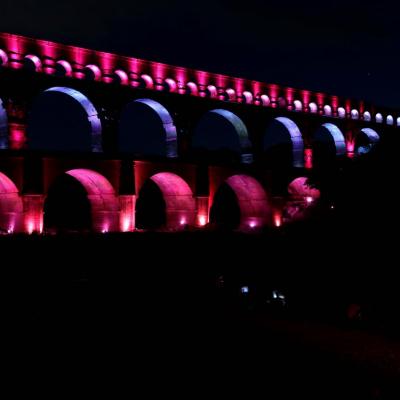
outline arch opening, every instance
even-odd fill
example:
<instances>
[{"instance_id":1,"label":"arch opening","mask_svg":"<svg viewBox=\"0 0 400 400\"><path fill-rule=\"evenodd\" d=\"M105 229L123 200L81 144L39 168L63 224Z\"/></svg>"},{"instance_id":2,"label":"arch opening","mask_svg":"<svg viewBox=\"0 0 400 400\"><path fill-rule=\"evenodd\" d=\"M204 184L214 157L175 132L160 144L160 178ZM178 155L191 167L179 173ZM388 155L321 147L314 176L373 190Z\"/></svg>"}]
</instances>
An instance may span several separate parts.
<instances>
[{"instance_id":1,"label":"arch opening","mask_svg":"<svg viewBox=\"0 0 400 400\"><path fill-rule=\"evenodd\" d=\"M247 128L243 122L238 116L227 110L221 109L216 109L208 112L201 118L195 129L192 141L192 147L196 153L204 155L213 160L219 160L223 159L233 162L241 161L243 163L251 163L253 159L251 148L251 143L249 139Z\"/></svg>"},{"instance_id":2,"label":"arch opening","mask_svg":"<svg viewBox=\"0 0 400 400\"><path fill-rule=\"evenodd\" d=\"M35 55L27 55L24 57L23 64L23 68L27 71L32 73L36 72L40 72L42 69L42 64L40 58Z\"/></svg>"},{"instance_id":3,"label":"arch opening","mask_svg":"<svg viewBox=\"0 0 400 400\"><path fill-rule=\"evenodd\" d=\"M172 117L166 108L159 103L151 99L139 99L131 102L126 106L121 115L119 130L119 149L123 152L141 155L174 158L178 157L177 138L177 132Z\"/></svg>"},{"instance_id":4,"label":"arch opening","mask_svg":"<svg viewBox=\"0 0 400 400\"><path fill-rule=\"evenodd\" d=\"M359 155L366 154L370 152L376 145L380 140L380 137L378 133L374 130L370 128L363 128L356 137L355 144L356 153Z\"/></svg>"},{"instance_id":5,"label":"arch opening","mask_svg":"<svg viewBox=\"0 0 400 400\"><path fill-rule=\"evenodd\" d=\"M265 132L263 140L263 144L264 158L269 166L283 168L293 167L300 168L304 167L304 145L301 133L297 125L291 119L284 117L279 117L274 119Z\"/></svg>"},{"instance_id":6,"label":"arch opening","mask_svg":"<svg viewBox=\"0 0 400 400\"><path fill-rule=\"evenodd\" d=\"M214 196L213 203L210 212L210 222L224 229L231 230L235 229L244 230L249 230L261 228L269 223L271 217L268 199L265 191L261 184L255 179L247 175L233 175L226 180L218 189Z\"/></svg>"},{"instance_id":7,"label":"arch opening","mask_svg":"<svg viewBox=\"0 0 400 400\"><path fill-rule=\"evenodd\" d=\"M29 143L29 148L37 150L76 151L102 152L102 125L97 111L91 101L82 93L74 89L66 87L53 87L41 93L36 99L32 107L28 122L28 127L27 131Z\"/></svg>"},{"instance_id":8,"label":"arch opening","mask_svg":"<svg viewBox=\"0 0 400 400\"><path fill-rule=\"evenodd\" d=\"M17 188L13 181L6 175L0 172L0 233L7 234L22 231L23 221L23 204Z\"/></svg>"},{"instance_id":9,"label":"arch opening","mask_svg":"<svg viewBox=\"0 0 400 400\"><path fill-rule=\"evenodd\" d=\"M7 54L4 50L0 49L0 67L5 66L6 66L8 62L8 58Z\"/></svg>"},{"instance_id":10,"label":"arch opening","mask_svg":"<svg viewBox=\"0 0 400 400\"><path fill-rule=\"evenodd\" d=\"M182 178L175 174L167 172L162 172L151 176L143 185L140 191L136 204L136 227L139 229L154 229L181 230L187 226L194 225L196 213L196 205L191 188Z\"/></svg>"},{"instance_id":11,"label":"arch opening","mask_svg":"<svg viewBox=\"0 0 400 400\"><path fill-rule=\"evenodd\" d=\"M62 77L71 77L73 72L73 71L72 67L70 63L64 60L60 60L56 62L55 69L55 76Z\"/></svg>"},{"instance_id":12,"label":"arch opening","mask_svg":"<svg viewBox=\"0 0 400 400\"><path fill-rule=\"evenodd\" d=\"M336 157L338 157L346 155L346 143L345 138L343 134L339 128L335 125L331 123L325 123L319 128L315 134L314 139L314 160L316 165L322 165L331 163L335 161Z\"/></svg>"},{"instance_id":13,"label":"arch opening","mask_svg":"<svg viewBox=\"0 0 400 400\"><path fill-rule=\"evenodd\" d=\"M67 172L56 179L50 187L48 193L44 206L44 226L47 231L64 232L102 232L117 231L119 227L119 208L118 201L111 183L102 175L94 171L86 169L74 169Z\"/></svg>"}]
</instances>

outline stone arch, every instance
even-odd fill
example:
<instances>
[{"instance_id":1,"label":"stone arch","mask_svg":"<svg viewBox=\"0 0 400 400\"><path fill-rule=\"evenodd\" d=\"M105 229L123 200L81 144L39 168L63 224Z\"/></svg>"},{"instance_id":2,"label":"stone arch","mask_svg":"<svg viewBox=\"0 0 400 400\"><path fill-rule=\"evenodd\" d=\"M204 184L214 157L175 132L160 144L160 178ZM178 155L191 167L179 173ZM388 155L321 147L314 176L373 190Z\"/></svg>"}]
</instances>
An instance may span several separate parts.
<instances>
[{"instance_id":1,"label":"stone arch","mask_svg":"<svg viewBox=\"0 0 400 400\"><path fill-rule=\"evenodd\" d=\"M3 149L7 149L8 147L8 119L6 110L0 97L0 150Z\"/></svg>"},{"instance_id":2,"label":"stone arch","mask_svg":"<svg viewBox=\"0 0 400 400\"><path fill-rule=\"evenodd\" d=\"M301 133L295 122L285 117L279 117L274 119L265 132L263 142L263 149L266 154L266 156L273 165L289 165L295 167L304 167L304 145Z\"/></svg>"},{"instance_id":3,"label":"stone arch","mask_svg":"<svg viewBox=\"0 0 400 400\"><path fill-rule=\"evenodd\" d=\"M177 140L177 131L171 115L163 105L151 99L140 99L130 102L124 109L121 116L119 130L119 147L120 151L134 154L159 156L163 157L174 158L178 157Z\"/></svg>"},{"instance_id":4,"label":"stone arch","mask_svg":"<svg viewBox=\"0 0 400 400\"><path fill-rule=\"evenodd\" d=\"M355 144L356 153L360 155L369 153L374 146L380 141L380 137L378 133L374 130L370 128L363 128L356 137Z\"/></svg>"},{"instance_id":5,"label":"stone arch","mask_svg":"<svg viewBox=\"0 0 400 400\"><path fill-rule=\"evenodd\" d=\"M136 204L136 227L142 229L154 229L165 228L169 230L181 230L188 225L194 225L196 214L196 203L191 189L184 179L174 173L166 172L161 172L150 177L143 185L140 191Z\"/></svg>"},{"instance_id":6,"label":"stone arch","mask_svg":"<svg viewBox=\"0 0 400 400\"><path fill-rule=\"evenodd\" d=\"M195 130L192 142L193 149L215 152L227 152L224 154L235 157L239 156L242 163L252 163L253 157L251 150L251 144L246 126L238 116L230 111L223 109L215 109L206 113L200 120Z\"/></svg>"},{"instance_id":7,"label":"stone arch","mask_svg":"<svg viewBox=\"0 0 400 400\"><path fill-rule=\"evenodd\" d=\"M40 94L33 104L28 121L28 144L29 148L36 150L82 151L102 152L102 125L97 111L92 102L82 93L74 89L66 87L53 87Z\"/></svg>"},{"instance_id":8,"label":"stone arch","mask_svg":"<svg viewBox=\"0 0 400 400\"><path fill-rule=\"evenodd\" d=\"M343 134L339 128L335 125L331 123L325 123L318 129L314 137L314 141L318 144L326 147L330 150L334 151L336 156L342 156L346 154L346 143L345 138Z\"/></svg>"},{"instance_id":9,"label":"stone arch","mask_svg":"<svg viewBox=\"0 0 400 400\"><path fill-rule=\"evenodd\" d=\"M109 181L102 175L92 170L86 169L74 169L68 171L57 178L50 187L45 203L45 218L44 222L47 229L76 230L90 230L96 232L101 232L118 231L119 227L119 203L113 187Z\"/></svg>"},{"instance_id":10,"label":"stone arch","mask_svg":"<svg viewBox=\"0 0 400 400\"><path fill-rule=\"evenodd\" d=\"M23 204L17 188L13 181L6 175L0 172L0 232L5 233L11 233L21 231L23 223Z\"/></svg>"},{"instance_id":11,"label":"stone arch","mask_svg":"<svg viewBox=\"0 0 400 400\"><path fill-rule=\"evenodd\" d=\"M271 216L270 208L266 192L260 183L254 178L248 175L238 174L230 177L220 186L214 196L210 214L210 222L229 229L249 230L250 229L261 228L269 223Z\"/></svg>"}]
</instances>

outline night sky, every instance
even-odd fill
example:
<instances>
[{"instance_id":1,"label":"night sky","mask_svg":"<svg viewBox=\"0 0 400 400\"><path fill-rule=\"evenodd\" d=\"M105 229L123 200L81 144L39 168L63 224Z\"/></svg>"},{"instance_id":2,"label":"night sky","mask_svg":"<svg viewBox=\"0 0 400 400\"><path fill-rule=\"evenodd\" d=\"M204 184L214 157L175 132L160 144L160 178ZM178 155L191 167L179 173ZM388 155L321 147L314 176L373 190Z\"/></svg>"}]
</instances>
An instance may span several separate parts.
<instances>
[{"instance_id":1,"label":"night sky","mask_svg":"<svg viewBox=\"0 0 400 400\"><path fill-rule=\"evenodd\" d=\"M400 41L400 13L390 1L280 1L246 0L235 6L231 0L203 0L195 2L179 0L137 2L133 1L115 0L104 2L97 0L42 1L28 0L3 0L1 4L0 31L23 34L35 37L125 54L131 56L286 85L368 100L380 105L400 107L400 81L399 77L400 55L398 48Z\"/></svg>"}]
</instances>

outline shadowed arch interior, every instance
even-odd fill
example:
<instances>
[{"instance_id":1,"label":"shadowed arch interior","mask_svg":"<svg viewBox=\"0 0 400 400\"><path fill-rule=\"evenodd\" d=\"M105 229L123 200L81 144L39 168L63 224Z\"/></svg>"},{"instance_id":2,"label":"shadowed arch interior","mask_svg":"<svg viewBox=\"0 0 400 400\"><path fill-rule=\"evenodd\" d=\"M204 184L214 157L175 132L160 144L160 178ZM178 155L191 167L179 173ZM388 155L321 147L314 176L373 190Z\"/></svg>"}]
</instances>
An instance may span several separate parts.
<instances>
[{"instance_id":1,"label":"shadowed arch interior","mask_svg":"<svg viewBox=\"0 0 400 400\"><path fill-rule=\"evenodd\" d=\"M357 154L362 155L360 154L365 154L369 153L376 144L380 141L380 137L378 133L374 130L370 128L363 128L356 137L355 146Z\"/></svg>"},{"instance_id":2,"label":"shadowed arch interior","mask_svg":"<svg viewBox=\"0 0 400 400\"><path fill-rule=\"evenodd\" d=\"M2 101L0 97L0 149L7 149L8 147L8 121L6 109L4 107Z\"/></svg>"},{"instance_id":3,"label":"shadowed arch interior","mask_svg":"<svg viewBox=\"0 0 400 400\"><path fill-rule=\"evenodd\" d=\"M304 145L301 133L297 125L291 120L285 117L279 117L274 119L267 129L264 136L263 143L263 147L265 159L269 165L277 167L304 167Z\"/></svg>"},{"instance_id":4,"label":"shadowed arch interior","mask_svg":"<svg viewBox=\"0 0 400 400\"><path fill-rule=\"evenodd\" d=\"M45 212L44 221L45 227L60 230L86 231L105 232L118 230L118 201L113 188L109 181L103 176L95 171L84 169L75 169L67 172L56 179L54 183L50 186L47 198L45 202Z\"/></svg>"},{"instance_id":5,"label":"shadowed arch interior","mask_svg":"<svg viewBox=\"0 0 400 400\"><path fill-rule=\"evenodd\" d=\"M237 115L227 110L221 109L217 109L208 112L201 118L194 132L192 143L192 147L198 152L213 152L219 159L223 156L229 159L238 160L244 163L251 163L253 159L252 151L247 129L242 120Z\"/></svg>"},{"instance_id":6,"label":"shadowed arch interior","mask_svg":"<svg viewBox=\"0 0 400 400\"><path fill-rule=\"evenodd\" d=\"M77 90L65 87L53 87L43 92L35 99L29 116L27 133L29 142L28 144L29 148L37 150L80 151L102 152L102 126L97 111L88 98Z\"/></svg>"},{"instance_id":7,"label":"shadowed arch interior","mask_svg":"<svg viewBox=\"0 0 400 400\"><path fill-rule=\"evenodd\" d=\"M5 232L15 232L21 230L22 228L23 206L21 197L19 196L19 192L16 186L13 181L4 174L0 172L0 231L4 233Z\"/></svg>"},{"instance_id":8,"label":"shadowed arch interior","mask_svg":"<svg viewBox=\"0 0 400 400\"><path fill-rule=\"evenodd\" d=\"M154 229L164 227L168 229L177 230L181 229L187 225L193 225L195 220L196 205L192 191L189 186L182 178L175 174L167 172L163 172L154 175L145 182L140 191L136 206L136 226L141 229Z\"/></svg>"},{"instance_id":9,"label":"shadowed arch interior","mask_svg":"<svg viewBox=\"0 0 400 400\"><path fill-rule=\"evenodd\" d=\"M220 187L215 194L210 214L210 221L226 229L251 229L264 226L269 223L270 215L270 209L266 192L260 183L252 177L245 175L234 175L227 179Z\"/></svg>"},{"instance_id":10,"label":"shadowed arch interior","mask_svg":"<svg viewBox=\"0 0 400 400\"><path fill-rule=\"evenodd\" d=\"M173 158L177 158L177 134L175 125L171 116L167 109L159 103L150 99L139 99L129 103L122 112L119 129L119 149L123 152L141 155L149 155Z\"/></svg>"}]
</instances>

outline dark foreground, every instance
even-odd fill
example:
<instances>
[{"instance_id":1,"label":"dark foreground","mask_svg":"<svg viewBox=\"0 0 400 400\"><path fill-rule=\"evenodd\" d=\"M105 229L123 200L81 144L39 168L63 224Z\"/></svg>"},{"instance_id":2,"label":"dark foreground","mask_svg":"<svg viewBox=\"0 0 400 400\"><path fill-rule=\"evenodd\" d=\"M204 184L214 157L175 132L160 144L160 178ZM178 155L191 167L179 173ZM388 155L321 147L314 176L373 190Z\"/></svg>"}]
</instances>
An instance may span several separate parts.
<instances>
[{"instance_id":1,"label":"dark foreground","mask_svg":"<svg viewBox=\"0 0 400 400\"><path fill-rule=\"evenodd\" d=\"M143 398L163 397L186 398L211 396L253 398L360 398L399 398L400 350L399 341L400 313L395 239L383 230L378 240L370 241L367 231L346 229L341 232L337 223L324 227L310 226L255 235L192 232L179 234L146 233L118 235L47 237L1 237L0 244L4 258L1 269L3 346L7 377L15 393L19 390L57 395L68 391L75 396L92 395L96 392L115 398L128 395ZM270 298L273 289L285 295L285 305ZM249 287L249 293L241 293L242 286Z\"/></svg>"}]
</instances>

